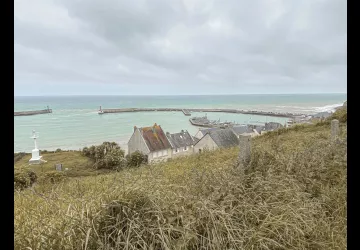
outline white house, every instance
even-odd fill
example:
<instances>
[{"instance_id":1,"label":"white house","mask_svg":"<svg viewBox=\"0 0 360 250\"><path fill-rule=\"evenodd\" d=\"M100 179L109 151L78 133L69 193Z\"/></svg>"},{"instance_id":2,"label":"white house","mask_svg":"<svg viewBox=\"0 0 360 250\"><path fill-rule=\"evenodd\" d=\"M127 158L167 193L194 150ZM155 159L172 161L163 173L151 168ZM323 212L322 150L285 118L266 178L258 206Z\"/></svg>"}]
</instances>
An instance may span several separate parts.
<instances>
[{"instance_id":1,"label":"white house","mask_svg":"<svg viewBox=\"0 0 360 250\"><path fill-rule=\"evenodd\" d=\"M160 125L155 124L153 126L140 128L134 127L134 131L128 143L128 153L130 154L136 151L139 151L148 156L148 163L163 161L171 157L172 151L172 147Z\"/></svg>"}]
</instances>

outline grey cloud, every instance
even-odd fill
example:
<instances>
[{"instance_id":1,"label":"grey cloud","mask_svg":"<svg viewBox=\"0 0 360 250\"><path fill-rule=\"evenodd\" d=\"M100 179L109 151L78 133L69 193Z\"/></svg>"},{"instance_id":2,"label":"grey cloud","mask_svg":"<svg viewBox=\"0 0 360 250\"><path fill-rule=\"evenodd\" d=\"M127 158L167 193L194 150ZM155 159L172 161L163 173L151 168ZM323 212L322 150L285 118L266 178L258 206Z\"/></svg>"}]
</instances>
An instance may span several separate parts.
<instances>
[{"instance_id":1,"label":"grey cloud","mask_svg":"<svg viewBox=\"0 0 360 250\"><path fill-rule=\"evenodd\" d=\"M25 84L46 84L50 82L62 83L69 82L107 84L134 85L134 94L138 93L137 84L159 84L168 88L169 93L180 85L189 88L195 84L206 86L213 90L227 88L227 92L259 91L265 93L270 88L279 89L286 85L290 91L293 85L295 90L305 92L309 89L320 91L327 83L333 92L346 92L346 45L347 41L346 20L346 2L339 0L318 1L314 0L295 1L267 0L241 1L237 0L229 1L212 0L204 1L156 0L144 1L89 0L85 1L63 0L59 1L35 0L30 4L24 0L18 0L15 4L14 46L15 74L15 89ZM151 92L150 88L144 94Z\"/></svg>"}]
</instances>

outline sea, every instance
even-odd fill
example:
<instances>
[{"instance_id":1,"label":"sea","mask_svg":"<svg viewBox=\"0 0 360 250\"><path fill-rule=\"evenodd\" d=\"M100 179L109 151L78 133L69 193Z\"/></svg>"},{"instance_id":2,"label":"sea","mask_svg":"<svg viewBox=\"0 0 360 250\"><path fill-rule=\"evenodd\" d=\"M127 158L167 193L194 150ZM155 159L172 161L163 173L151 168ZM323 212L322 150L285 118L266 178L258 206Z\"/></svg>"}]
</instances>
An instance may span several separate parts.
<instances>
[{"instance_id":1,"label":"sea","mask_svg":"<svg viewBox=\"0 0 360 250\"><path fill-rule=\"evenodd\" d=\"M37 143L40 150L55 150L59 148L65 150L79 150L86 146L97 145L105 141L117 142L126 152L128 142L133 132L134 126L141 127L152 126L155 122L162 127L165 132L175 133L185 129L193 136L200 128L190 124L189 117L180 112L141 112L131 113L97 114L100 106L104 109L109 108L211 108L228 108L249 110L311 114L328 111L332 112L337 107L342 105L347 99L346 94L276 94L266 95L255 94L251 95L209 95L167 96L33 96L14 96L14 111L40 110L49 106L53 113L29 116L14 116L14 152L30 152L34 147L34 141L30 138L34 129L38 135ZM270 121L285 124L288 118L239 114L213 113L200 113L192 113L192 117L205 115L211 120L230 121L242 124L263 124Z\"/></svg>"}]
</instances>

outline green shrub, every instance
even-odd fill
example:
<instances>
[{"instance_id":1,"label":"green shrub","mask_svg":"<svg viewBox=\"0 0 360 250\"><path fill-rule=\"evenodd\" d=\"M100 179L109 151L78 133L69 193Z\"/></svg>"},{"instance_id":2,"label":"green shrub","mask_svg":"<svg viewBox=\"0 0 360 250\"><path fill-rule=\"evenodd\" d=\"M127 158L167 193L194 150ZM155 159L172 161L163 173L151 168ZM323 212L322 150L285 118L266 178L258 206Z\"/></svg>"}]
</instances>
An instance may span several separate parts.
<instances>
[{"instance_id":1,"label":"green shrub","mask_svg":"<svg viewBox=\"0 0 360 250\"><path fill-rule=\"evenodd\" d=\"M42 183L49 183L53 184L58 183L66 179L67 178L65 173L64 172L56 171L50 171L43 174L39 177L39 182Z\"/></svg>"},{"instance_id":2,"label":"green shrub","mask_svg":"<svg viewBox=\"0 0 360 250\"><path fill-rule=\"evenodd\" d=\"M36 182L37 178L37 177L36 173L31 170L27 169L25 170L15 169L14 174L14 188L17 190L22 190L28 187L32 186L32 184Z\"/></svg>"},{"instance_id":3,"label":"green shrub","mask_svg":"<svg viewBox=\"0 0 360 250\"><path fill-rule=\"evenodd\" d=\"M89 156L90 155L90 151L88 147L84 147L82 150L82 154L85 156Z\"/></svg>"},{"instance_id":4,"label":"green shrub","mask_svg":"<svg viewBox=\"0 0 360 250\"><path fill-rule=\"evenodd\" d=\"M59 148L57 149L56 149L55 153L57 153L63 151Z\"/></svg>"},{"instance_id":5,"label":"green shrub","mask_svg":"<svg viewBox=\"0 0 360 250\"><path fill-rule=\"evenodd\" d=\"M104 168L109 169L118 169L126 166L126 161L124 157L125 153L125 151L121 149L119 145L117 143L113 142L103 142L101 145L88 147L84 147L82 151L82 154L94 160L95 162L95 167L98 169Z\"/></svg>"},{"instance_id":6,"label":"green shrub","mask_svg":"<svg viewBox=\"0 0 360 250\"><path fill-rule=\"evenodd\" d=\"M334 112L328 119L331 120L335 119L339 120L339 122L343 123L347 122L347 109L345 108L340 108Z\"/></svg>"},{"instance_id":7,"label":"green shrub","mask_svg":"<svg viewBox=\"0 0 360 250\"><path fill-rule=\"evenodd\" d=\"M146 155L138 151L136 151L131 154L129 154L126 156L127 162L128 167L138 167L142 164L146 164L148 159Z\"/></svg>"}]
</instances>

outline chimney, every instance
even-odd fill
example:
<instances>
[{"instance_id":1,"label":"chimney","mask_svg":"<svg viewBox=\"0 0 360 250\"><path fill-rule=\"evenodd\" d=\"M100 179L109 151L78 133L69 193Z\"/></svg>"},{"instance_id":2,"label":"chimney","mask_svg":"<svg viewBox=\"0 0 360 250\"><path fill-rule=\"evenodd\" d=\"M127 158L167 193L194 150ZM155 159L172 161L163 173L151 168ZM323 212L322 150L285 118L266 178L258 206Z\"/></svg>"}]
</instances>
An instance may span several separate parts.
<instances>
[{"instance_id":1,"label":"chimney","mask_svg":"<svg viewBox=\"0 0 360 250\"><path fill-rule=\"evenodd\" d=\"M169 136L171 134L168 132L166 132L166 135Z\"/></svg>"},{"instance_id":2,"label":"chimney","mask_svg":"<svg viewBox=\"0 0 360 250\"><path fill-rule=\"evenodd\" d=\"M157 123L154 123L154 127L157 126Z\"/></svg>"},{"instance_id":3,"label":"chimney","mask_svg":"<svg viewBox=\"0 0 360 250\"><path fill-rule=\"evenodd\" d=\"M134 126L134 133L135 131L137 128L138 127Z\"/></svg>"},{"instance_id":4,"label":"chimney","mask_svg":"<svg viewBox=\"0 0 360 250\"><path fill-rule=\"evenodd\" d=\"M184 130L181 130L181 133L184 133Z\"/></svg>"}]
</instances>

